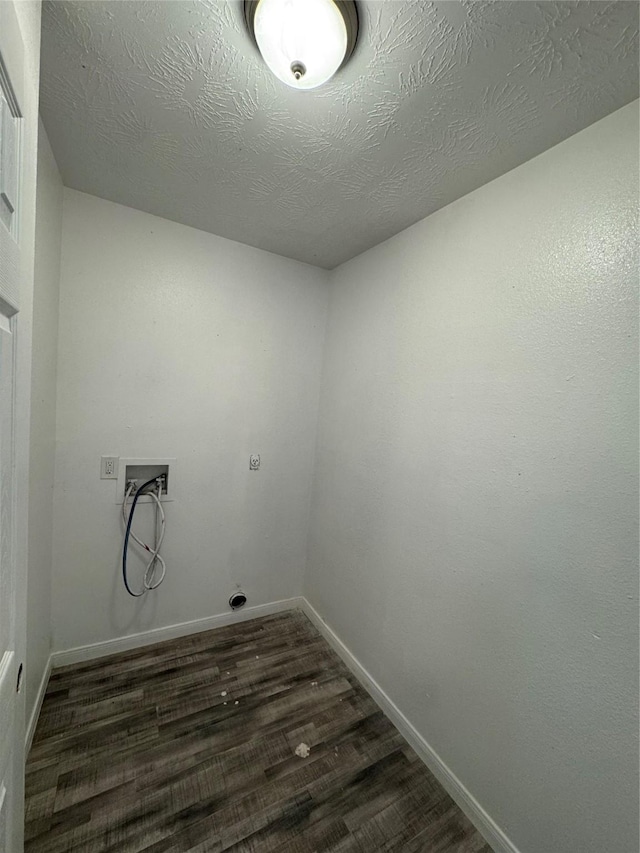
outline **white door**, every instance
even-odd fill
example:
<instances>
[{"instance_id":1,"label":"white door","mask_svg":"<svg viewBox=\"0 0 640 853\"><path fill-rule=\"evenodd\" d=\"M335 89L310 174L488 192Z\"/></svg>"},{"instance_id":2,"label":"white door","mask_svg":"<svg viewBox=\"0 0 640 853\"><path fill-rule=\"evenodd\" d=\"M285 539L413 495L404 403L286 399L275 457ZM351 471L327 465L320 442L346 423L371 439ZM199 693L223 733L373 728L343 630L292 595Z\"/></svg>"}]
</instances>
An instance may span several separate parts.
<instances>
[{"instance_id":1,"label":"white door","mask_svg":"<svg viewBox=\"0 0 640 853\"><path fill-rule=\"evenodd\" d=\"M17 585L27 581L17 577L15 557L15 515L16 497L14 437L16 428L14 407L16 334L19 324L18 313L21 263L19 230L22 120L20 107L24 75L24 51L13 3L9 0L0 0L0 853L18 853L21 845L23 810L21 781L24 767L24 734L18 709L22 664L17 658L16 649L25 647L19 632L25 632L25 613L16 611L23 597L17 595Z\"/></svg>"},{"instance_id":2,"label":"white door","mask_svg":"<svg viewBox=\"0 0 640 853\"><path fill-rule=\"evenodd\" d=\"M19 774L22 770L24 760L22 732L18 731L16 708L18 669L20 665L16 658L17 635L16 588L13 531L14 505L13 450L13 334L7 329L7 316L1 313L0 318L0 852L14 853L13 841L19 829L15 824L21 817Z\"/></svg>"}]
</instances>

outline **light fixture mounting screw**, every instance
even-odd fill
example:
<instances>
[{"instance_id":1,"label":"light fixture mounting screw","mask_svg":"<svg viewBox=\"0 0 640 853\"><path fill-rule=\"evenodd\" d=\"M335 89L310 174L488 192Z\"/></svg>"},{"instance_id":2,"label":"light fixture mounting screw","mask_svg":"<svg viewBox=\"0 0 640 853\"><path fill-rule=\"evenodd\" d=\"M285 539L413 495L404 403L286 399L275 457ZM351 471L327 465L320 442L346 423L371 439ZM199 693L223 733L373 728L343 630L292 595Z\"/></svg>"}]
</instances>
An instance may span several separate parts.
<instances>
[{"instance_id":1,"label":"light fixture mounting screw","mask_svg":"<svg viewBox=\"0 0 640 853\"><path fill-rule=\"evenodd\" d=\"M297 61L291 62L291 70L295 79L299 80L305 75L306 71L306 67L303 62Z\"/></svg>"}]
</instances>

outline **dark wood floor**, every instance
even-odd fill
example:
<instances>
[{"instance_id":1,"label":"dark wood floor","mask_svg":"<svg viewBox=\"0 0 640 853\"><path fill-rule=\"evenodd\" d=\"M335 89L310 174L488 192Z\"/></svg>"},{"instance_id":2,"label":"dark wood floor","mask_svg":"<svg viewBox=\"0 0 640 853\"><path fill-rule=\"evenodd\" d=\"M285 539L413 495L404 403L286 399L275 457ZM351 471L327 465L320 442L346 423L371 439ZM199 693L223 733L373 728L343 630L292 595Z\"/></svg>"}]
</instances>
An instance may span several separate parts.
<instances>
[{"instance_id":1,"label":"dark wood floor","mask_svg":"<svg viewBox=\"0 0 640 853\"><path fill-rule=\"evenodd\" d=\"M401 851L405 853L491 853L490 848L302 613L293 611L162 643L84 664L54 670L49 684L26 770L26 853L169 853L270 852L295 853ZM311 748L307 758L295 754L301 743Z\"/></svg>"}]
</instances>

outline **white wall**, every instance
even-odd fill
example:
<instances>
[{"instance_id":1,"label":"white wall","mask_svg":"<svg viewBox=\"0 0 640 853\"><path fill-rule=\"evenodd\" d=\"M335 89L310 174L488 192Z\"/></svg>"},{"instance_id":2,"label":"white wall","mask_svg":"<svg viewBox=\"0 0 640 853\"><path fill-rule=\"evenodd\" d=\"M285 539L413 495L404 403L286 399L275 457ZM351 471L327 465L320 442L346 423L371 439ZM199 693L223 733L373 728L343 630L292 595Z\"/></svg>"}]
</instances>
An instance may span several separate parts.
<instances>
[{"instance_id":1,"label":"white wall","mask_svg":"<svg viewBox=\"0 0 640 853\"><path fill-rule=\"evenodd\" d=\"M65 188L59 338L53 601L54 648L65 649L225 612L236 583L242 585L251 606L299 594L304 569L322 351L326 316L327 272ZM113 481L98 479L102 453L130 457L176 457L180 486L179 499L167 505L166 582L143 601L131 599L123 588L120 571L122 533ZM261 471L248 471L250 453L262 455Z\"/></svg>"},{"instance_id":2,"label":"white wall","mask_svg":"<svg viewBox=\"0 0 640 853\"><path fill-rule=\"evenodd\" d=\"M315 607L452 770L523 853L635 853L638 849L637 726L638 636L637 447L637 264L635 235L638 176L638 111L636 102L339 268L333 276L324 370L306 592Z\"/></svg>"},{"instance_id":3,"label":"white wall","mask_svg":"<svg viewBox=\"0 0 640 853\"><path fill-rule=\"evenodd\" d=\"M44 127L40 121L38 139L35 257L35 276L33 300L33 340L31 390L30 468L29 483L29 547L28 570L26 691L26 715L28 720L33 712L42 678L46 670L51 647L51 595L53 500L56 412L56 373L58 334L58 315L63 187Z\"/></svg>"}]
</instances>

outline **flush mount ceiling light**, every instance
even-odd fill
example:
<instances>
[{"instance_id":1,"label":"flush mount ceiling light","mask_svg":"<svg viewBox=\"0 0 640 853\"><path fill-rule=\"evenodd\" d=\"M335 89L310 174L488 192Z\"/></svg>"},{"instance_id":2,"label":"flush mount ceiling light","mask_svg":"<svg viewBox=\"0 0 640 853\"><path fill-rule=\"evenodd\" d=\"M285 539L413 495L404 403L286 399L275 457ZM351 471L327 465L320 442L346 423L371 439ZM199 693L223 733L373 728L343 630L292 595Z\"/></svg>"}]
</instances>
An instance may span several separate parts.
<instances>
[{"instance_id":1,"label":"flush mount ceiling light","mask_svg":"<svg viewBox=\"0 0 640 853\"><path fill-rule=\"evenodd\" d=\"M247 25L268 67L282 81L295 89L313 89L328 81L348 59L353 51L356 41L358 29L358 15L354 0L244 0L244 12Z\"/></svg>"}]
</instances>

